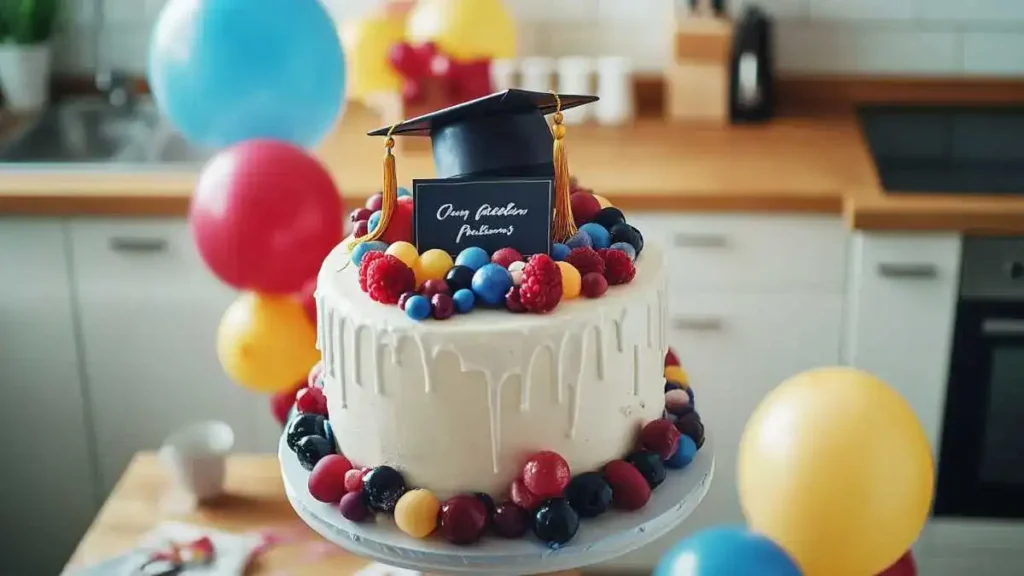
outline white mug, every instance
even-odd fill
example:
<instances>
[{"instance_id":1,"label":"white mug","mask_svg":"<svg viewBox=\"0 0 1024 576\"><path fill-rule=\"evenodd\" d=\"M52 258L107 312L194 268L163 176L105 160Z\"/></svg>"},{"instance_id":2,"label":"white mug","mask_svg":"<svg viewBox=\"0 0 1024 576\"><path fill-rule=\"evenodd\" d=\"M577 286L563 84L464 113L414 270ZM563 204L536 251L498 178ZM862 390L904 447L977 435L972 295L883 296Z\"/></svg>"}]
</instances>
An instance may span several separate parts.
<instances>
[{"instance_id":1,"label":"white mug","mask_svg":"<svg viewBox=\"0 0 1024 576\"><path fill-rule=\"evenodd\" d=\"M199 500L207 499L220 495L224 487L226 457L233 447L235 440L234 432L228 424L218 421L208 421L190 424L176 431L167 438L159 452L159 457L170 473L176 487Z\"/></svg>"}]
</instances>

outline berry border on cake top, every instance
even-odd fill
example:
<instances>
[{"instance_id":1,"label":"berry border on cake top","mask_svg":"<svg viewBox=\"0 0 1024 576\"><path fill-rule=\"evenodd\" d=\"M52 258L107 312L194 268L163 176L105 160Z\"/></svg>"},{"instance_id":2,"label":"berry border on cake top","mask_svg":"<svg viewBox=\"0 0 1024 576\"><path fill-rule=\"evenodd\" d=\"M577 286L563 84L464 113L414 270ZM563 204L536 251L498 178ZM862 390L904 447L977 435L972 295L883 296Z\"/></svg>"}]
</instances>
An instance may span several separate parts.
<instances>
[{"instance_id":1,"label":"berry border on cake top","mask_svg":"<svg viewBox=\"0 0 1024 576\"><path fill-rule=\"evenodd\" d=\"M456 314L465 314L480 306L507 310L513 313L549 313L563 301L581 298L600 298L612 287L630 283L636 275L635 265L643 250L644 240L641 232L628 223L623 213L589 190L581 188L574 182L569 204L577 233L564 242L553 244L551 253L525 256L509 246L490 253L478 246L470 246L454 256L440 249L425 250L421 255L412 241L412 216L415 199L407 189L400 187L394 211L379 239L355 244L350 254L351 263L358 266L359 287L373 300L383 305L398 305L409 318L419 321L428 319L445 320ZM376 194L368 199L365 207L352 211L353 237L360 238L375 232L381 220L382 194Z\"/></svg>"},{"instance_id":2,"label":"berry border on cake top","mask_svg":"<svg viewBox=\"0 0 1024 576\"><path fill-rule=\"evenodd\" d=\"M471 545L488 535L513 540L531 533L548 547L558 548L573 540L583 520L600 516L612 508L627 512L642 509L670 470L681 470L689 465L704 443L704 425L694 407L694 396L686 374L680 366L676 354L670 348L665 359L665 408L662 418L646 423L635 442L636 449L620 459L609 461L602 469L575 473L558 453L543 450L530 456L507 492L498 498L484 493L459 494L443 502L428 490L407 486L400 470L389 466L363 467L338 452L322 387L322 364L311 370L308 387L300 390L285 430L285 441L309 475L306 487L315 500L336 506L343 517L352 522L364 522L379 514L392 515L399 530L417 539L438 536L455 545Z\"/></svg>"}]
</instances>

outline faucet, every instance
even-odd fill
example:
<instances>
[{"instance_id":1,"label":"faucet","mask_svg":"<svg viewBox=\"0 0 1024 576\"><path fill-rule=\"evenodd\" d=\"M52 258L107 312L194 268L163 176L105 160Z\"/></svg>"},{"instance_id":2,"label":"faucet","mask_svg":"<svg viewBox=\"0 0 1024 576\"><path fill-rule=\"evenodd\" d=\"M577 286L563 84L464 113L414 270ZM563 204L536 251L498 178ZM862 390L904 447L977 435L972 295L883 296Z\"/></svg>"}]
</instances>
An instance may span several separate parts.
<instances>
[{"instance_id":1,"label":"faucet","mask_svg":"<svg viewBox=\"0 0 1024 576\"><path fill-rule=\"evenodd\" d=\"M94 36L94 45L96 57L94 78L95 86L110 106L122 112L129 113L135 109L136 97L129 78L125 74L115 71L111 62L108 43L105 38L106 18L104 0L94 0L93 4Z\"/></svg>"}]
</instances>

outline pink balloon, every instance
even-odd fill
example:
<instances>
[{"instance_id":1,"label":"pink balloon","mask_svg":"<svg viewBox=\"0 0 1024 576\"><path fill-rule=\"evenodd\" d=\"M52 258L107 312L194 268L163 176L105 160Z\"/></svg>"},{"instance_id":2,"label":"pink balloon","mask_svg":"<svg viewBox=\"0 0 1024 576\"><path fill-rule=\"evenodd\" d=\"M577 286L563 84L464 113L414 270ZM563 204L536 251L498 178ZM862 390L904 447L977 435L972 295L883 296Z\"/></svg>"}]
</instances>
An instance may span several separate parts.
<instances>
[{"instance_id":1,"label":"pink balloon","mask_svg":"<svg viewBox=\"0 0 1024 576\"><path fill-rule=\"evenodd\" d=\"M300 148L282 142L267 140L253 140L236 145L221 152L203 169L190 206L190 227L200 255L216 276L236 289L275 294L293 294L299 292L308 280L317 276L323 259L342 239L343 201L329 174L319 162Z\"/></svg>"}]
</instances>

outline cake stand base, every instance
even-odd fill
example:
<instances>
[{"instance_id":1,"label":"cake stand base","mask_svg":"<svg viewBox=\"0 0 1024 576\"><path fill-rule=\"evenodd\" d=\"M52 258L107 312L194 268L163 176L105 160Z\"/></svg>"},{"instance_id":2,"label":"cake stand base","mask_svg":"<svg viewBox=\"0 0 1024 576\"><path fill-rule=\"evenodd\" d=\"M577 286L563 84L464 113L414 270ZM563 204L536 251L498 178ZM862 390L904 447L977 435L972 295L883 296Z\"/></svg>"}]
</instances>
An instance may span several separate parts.
<instances>
[{"instance_id":1,"label":"cake stand base","mask_svg":"<svg viewBox=\"0 0 1024 576\"><path fill-rule=\"evenodd\" d=\"M690 465L681 471L671 470L663 484L653 491L650 501L641 510L627 513L612 511L594 519L583 520L575 538L563 547L552 550L532 536L513 541L488 536L473 546L455 546L439 538L415 539L401 532L390 517L378 514L375 522L357 524L344 519L336 507L316 501L309 494L307 488L308 472L302 468L282 437L279 447L279 457L287 497L300 518L323 537L357 555L368 558L385 565L412 571L371 572L366 575L409 576L420 574L463 574L509 576L557 572L597 564L630 552L662 536L690 515L706 494L713 476L714 460L712 442L708 440Z\"/></svg>"}]
</instances>

